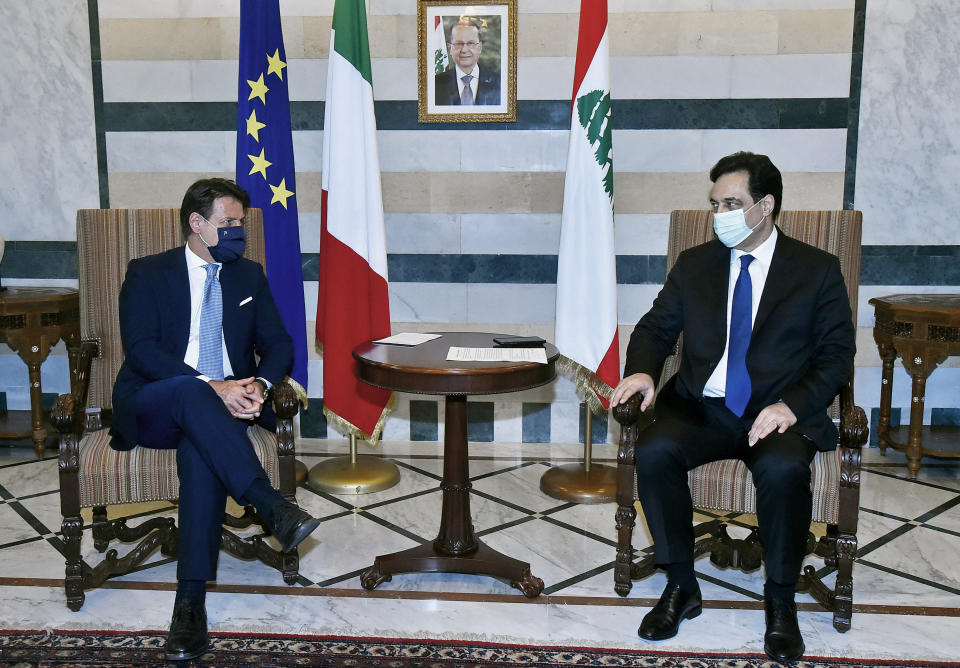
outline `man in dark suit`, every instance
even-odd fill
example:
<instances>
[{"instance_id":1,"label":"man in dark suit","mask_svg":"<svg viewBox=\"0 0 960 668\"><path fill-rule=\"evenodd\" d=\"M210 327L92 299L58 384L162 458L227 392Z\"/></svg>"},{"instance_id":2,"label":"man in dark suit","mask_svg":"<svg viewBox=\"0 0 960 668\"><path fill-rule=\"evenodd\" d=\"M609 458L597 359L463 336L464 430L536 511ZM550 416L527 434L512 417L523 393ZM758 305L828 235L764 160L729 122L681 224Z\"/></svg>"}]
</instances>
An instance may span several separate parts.
<instances>
[{"instance_id":1,"label":"man in dark suit","mask_svg":"<svg viewBox=\"0 0 960 668\"><path fill-rule=\"evenodd\" d=\"M243 219L250 200L246 191L227 179L204 179L192 184L184 196L180 214L185 246L130 261L119 298L119 314L125 358L114 385L113 400L112 448L126 450L138 445L150 448L176 448L179 481L178 588L166 650L167 660L189 660L202 654L208 646L204 583L215 578L227 494L241 503L255 506L285 551L295 548L320 522L281 497L270 483L246 435L247 426L254 421L273 429L275 416L265 400L273 384L282 380L292 366L293 346L281 320L262 269L257 263L241 257L244 247Z\"/></svg>"},{"instance_id":2,"label":"man in dark suit","mask_svg":"<svg viewBox=\"0 0 960 668\"><path fill-rule=\"evenodd\" d=\"M655 422L641 434L635 451L639 498L654 542L657 562L667 573L668 583L659 602L644 618L638 632L643 639L658 640L675 636L682 620L700 615L702 600L693 567L692 508L686 473L702 463L738 457L750 468L757 491L758 525L765 552L765 652L778 661L802 657L804 646L797 620L794 593L805 550L812 509L809 465L816 451L834 449L838 432L825 412L852 369L856 343L851 311L837 257L785 236L773 223L781 208L782 176L767 156L741 152L722 158L709 173L713 186L710 197L718 239L680 253L650 311L639 320L629 342L624 377L613 393L611 405L620 404L636 393L642 394L641 410L650 407L664 362L680 333L685 334L680 369L657 396Z\"/></svg>"},{"instance_id":3,"label":"man in dark suit","mask_svg":"<svg viewBox=\"0 0 960 668\"><path fill-rule=\"evenodd\" d=\"M454 66L435 76L435 105L500 105L500 75L498 71L481 70L477 64L482 51L481 35L479 26L472 22L464 21L455 25L452 30L449 45Z\"/></svg>"}]
</instances>

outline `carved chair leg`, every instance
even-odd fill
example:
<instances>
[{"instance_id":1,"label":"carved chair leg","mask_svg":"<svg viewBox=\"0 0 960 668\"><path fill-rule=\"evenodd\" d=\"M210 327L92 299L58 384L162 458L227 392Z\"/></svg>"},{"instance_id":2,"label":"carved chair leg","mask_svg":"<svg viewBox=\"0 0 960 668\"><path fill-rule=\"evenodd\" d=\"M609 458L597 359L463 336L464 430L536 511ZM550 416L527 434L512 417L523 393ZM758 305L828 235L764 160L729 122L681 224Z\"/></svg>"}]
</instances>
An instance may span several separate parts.
<instances>
[{"instance_id":1,"label":"carved chair leg","mask_svg":"<svg viewBox=\"0 0 960 668\"><path fill-rule=\"evenodd\" d=\"M93 515L92 533L94 538L94 546L100 552L104 552L107 548L111 540L116 537L112 526L108 520L107 512L105 506L95 506L92 511Z\"/></svg>"},{"instance_id":2,"label":"carved chair leg","mask_svg":"<svg viewBox=\"0 0 960 668\"><path fill-rule=\"evenodd\" d=\"M853 587L852 570L854 557L857 549L857 535L841 533L837 539L836 559L837 563L837 573L834 593L833 608L834 615L833 624L837 631L844 632L850 629L852 620L852 609Z\"/></svg>"},{"instance_id":3,"label":"carved chair leg","mask_svg":"<svg viewBox=\"0 0 960 668\"><path fill-rule=\"evenodd\" d=\"M85 598L83 583L84 577L84 566L81 556L81 543L83 527L83 521L80 515L63 518L61 528L65 545L65 592L68 608L73 611L78 611L83 605Z\"/></svg>"},{"instance_id":4,"label":"carved chair leg","mask_svg":"<svg viewBox=\"0 0 960 668\"><path fill-rule=\"evenodd\" d=\"M625 504L621 500L616 513L616 524L618 539L618 544L614 569L614 589L619 596L627 596L632 588L631 568L632 564L632 534L637 513L633 503Z\"/></svg>"}]
</instances>

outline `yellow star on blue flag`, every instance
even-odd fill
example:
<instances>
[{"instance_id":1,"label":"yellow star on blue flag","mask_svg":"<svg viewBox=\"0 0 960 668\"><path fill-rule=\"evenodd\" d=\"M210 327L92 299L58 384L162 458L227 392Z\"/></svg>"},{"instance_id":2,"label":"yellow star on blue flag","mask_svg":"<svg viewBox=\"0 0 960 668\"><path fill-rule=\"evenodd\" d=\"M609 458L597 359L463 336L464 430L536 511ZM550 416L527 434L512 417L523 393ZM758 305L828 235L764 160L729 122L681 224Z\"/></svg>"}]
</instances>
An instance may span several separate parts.
<instances>
[{"instance_id":1,"label":"yellow star on blue flag","mask_svg":"<svg viewBox=\"0 0 960 668\"><path fill-rule=\"evenodd\" d=\"M267 278L278 309L294 344L294 362L290 377L307 388L307 358L305 309L301 255L299 240L296 186L288 85L289 77L282 72L287 66L280 20L279 0L241 0L241 12L238 93L236 182L249 192L252 207L261 208L263 213Z\"/></svg>"}]
</instances>

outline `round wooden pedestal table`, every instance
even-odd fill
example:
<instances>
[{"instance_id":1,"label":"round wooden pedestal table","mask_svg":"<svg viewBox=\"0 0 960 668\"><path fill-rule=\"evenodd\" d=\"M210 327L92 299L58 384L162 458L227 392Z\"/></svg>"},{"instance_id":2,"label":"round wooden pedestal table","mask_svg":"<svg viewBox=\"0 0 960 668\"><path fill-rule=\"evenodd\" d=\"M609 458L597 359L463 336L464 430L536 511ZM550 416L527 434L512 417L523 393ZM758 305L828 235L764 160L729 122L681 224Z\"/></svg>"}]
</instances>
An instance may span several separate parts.
<instances>
[{"instance_id":1,"label":"round wooden pedestal table","mask_svg":"<svg viewBox=\"0 0 960 668\"><path fill-rule=\"evenodd\" d=\"M448 572L483 575L504 578L528 597L537 597L543 590L543 581L531 573L529 564L505 555L489 547L476 537L470 515L470 482L468 466L467 423L467 396L514 392L546 384L555 378L555 362L560 354L552 344L545 344L547 364L531 362L466 362L446 360L449 347L494 348L493 338L506 335L474 332L447 332L438 338L416 346L402 346L368 343L357 347L353 352L357 377L362 381L378 387L404 392L445 396L444 470L441 484L442 502L439 533L434 541L411 549L376 557L373 565L359 576L364 589L373 589L396 573L429 572Z\"/></svg>"}]
</instances>

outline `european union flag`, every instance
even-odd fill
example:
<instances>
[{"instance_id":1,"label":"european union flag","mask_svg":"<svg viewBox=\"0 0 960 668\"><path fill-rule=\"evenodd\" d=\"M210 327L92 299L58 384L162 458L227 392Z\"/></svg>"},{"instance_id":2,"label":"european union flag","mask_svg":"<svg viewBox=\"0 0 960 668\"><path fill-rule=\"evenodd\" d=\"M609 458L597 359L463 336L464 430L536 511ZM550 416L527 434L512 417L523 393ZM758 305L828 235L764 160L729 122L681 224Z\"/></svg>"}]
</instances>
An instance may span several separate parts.
<instances>
[{"instance_id":1,"label":"european union flag","mask_svg":"<svg viewBox=\"0 0 960 668\"><path fill-rule=\"evenodd\" d=\"M280 20L279 0L242 0L240 33L236 181L250 193L251 206L263 209L267 277L279 311L294 344L294 363L290 377L307 388L307 357L305 312L290 112L287 67Z\"/></svg>"}]
</instances>

